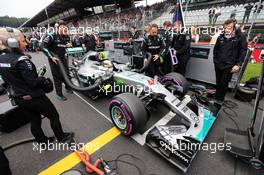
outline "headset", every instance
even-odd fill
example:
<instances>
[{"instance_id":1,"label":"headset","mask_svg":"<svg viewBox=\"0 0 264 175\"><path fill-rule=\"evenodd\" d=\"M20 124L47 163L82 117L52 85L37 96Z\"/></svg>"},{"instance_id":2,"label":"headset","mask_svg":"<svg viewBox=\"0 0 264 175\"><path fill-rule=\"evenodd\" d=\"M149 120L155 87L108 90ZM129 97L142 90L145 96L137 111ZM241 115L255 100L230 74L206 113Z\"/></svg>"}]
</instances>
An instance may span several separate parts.
<instances>
[{"instance_id":1,"label":"headset","mask_svg":"<svg viewBox=\"0 0 264 175\"><path fill-rule=\"evenodd\" d=\"M11 33L14 33L14 29L9 27L7 27L5 28L8 33L9 33L9 37L6 42L7 42L7 46L13 49L14 48L19 48L19 43L17 39L13 37L12 37Z\"/></svg>"}]
</instances>

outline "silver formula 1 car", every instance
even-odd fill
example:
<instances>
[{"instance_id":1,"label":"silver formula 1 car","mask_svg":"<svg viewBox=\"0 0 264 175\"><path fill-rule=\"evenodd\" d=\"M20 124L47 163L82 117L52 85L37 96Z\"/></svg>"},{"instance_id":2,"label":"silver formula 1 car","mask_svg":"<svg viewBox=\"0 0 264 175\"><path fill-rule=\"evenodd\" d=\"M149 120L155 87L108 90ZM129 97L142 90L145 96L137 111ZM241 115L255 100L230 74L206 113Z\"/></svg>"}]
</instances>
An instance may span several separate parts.
<instances>
[{"instance_id":1,"label":"silver formula 1 car","mask_svg":"<svg viewBox=\"0 0 264 175\"><path fill-rule=\"evenodd\" d=\"M220 107L196 95L186 95L187 91L187 80L181 75L176 73L172 73L156 79L150 78L142 73L146 68L151 57L151 55L148 56L148 60L144 67L139 70L134 70L130 63L118 63L113 60L100 59L99 53L94 52L90 52L82 58L84 59L73 61L73 66L70 70L71 79L75 77L78 81L73 83L68 80L65 81L76 91L102 93L106 95L114 91L116 95L112 99L109 105L110 116L114 124L124 135L129 136L136 134L142 135L144 139L143 144L147 145L183 171L186 172L195 156L198 151L198 145L202 144L208 133L215 121ZM162 103L169 108L169 114L165 116L160 116L159 120L150 126L148 124L151 118L150 111L153 106L157 102ZM62 64L59 64L65 76L66 72L63 68ZM159 110L159 107L155 106L156 110Z\"/></svg>"}]
</instances>

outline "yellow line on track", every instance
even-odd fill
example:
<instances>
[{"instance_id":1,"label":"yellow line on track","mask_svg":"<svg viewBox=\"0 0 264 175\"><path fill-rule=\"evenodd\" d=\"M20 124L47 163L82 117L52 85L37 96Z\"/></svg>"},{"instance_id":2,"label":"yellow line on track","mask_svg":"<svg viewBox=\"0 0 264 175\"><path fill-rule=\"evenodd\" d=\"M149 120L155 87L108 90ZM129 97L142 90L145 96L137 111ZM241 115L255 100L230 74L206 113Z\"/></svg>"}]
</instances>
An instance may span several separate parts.
<instances>
[{"instance_id":1,"label":"yellow line on track","mask_svg":"<svg viewBox=\"0 0 264 175\"><path fill-rule=\"evenodd\" d=\"M52 165L37 175L59 175L64 172L72 168L81 162L77 155L75 153L71 153L71 154L67 156L61 160ZM90 155L94 153L101 148L110 142L118 136L120 135L120 131L114 127L104 133L85 145L84 147L85 149Z\"/></svg>"}]
</instances>

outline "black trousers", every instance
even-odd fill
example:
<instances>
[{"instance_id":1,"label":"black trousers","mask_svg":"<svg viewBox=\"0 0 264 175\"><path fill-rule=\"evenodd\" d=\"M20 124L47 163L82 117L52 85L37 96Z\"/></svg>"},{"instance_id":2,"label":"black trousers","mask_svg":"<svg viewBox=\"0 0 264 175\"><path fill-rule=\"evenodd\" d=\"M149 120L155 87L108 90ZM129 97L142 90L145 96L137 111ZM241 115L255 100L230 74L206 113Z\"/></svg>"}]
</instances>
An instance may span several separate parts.
<instances>
[{"instance_id":1,"label":"black trousers","mask_svg":"<svg viewBox=\"0 0 264 175\"><path fill-rule=\"evenodd\" d=\"M3 175L10 175L12 174L9 166L9 162L5 154L4 155L4 151L0 145L0 174Z\"/></svg>"},{"instance_id":2,"label":"black trousers","mask_svg":"<svg viewBox=\"0 0 264 175\"><path fill-rule=\"evenodd\" d=\"M61 139L64 137L64 133L59 119L59 115L55 107L52 103L47 96L42 96L44 97L34 98L32 100L28 100L18 99L15 100L16 104L24 110L26 116L29 117L31 125L31 131L37 142L45 142L47 139L41 127L42 119L41 120L41 115L45 116L46 117L50 120L50 124L53 131L57 139Z\"/></svg>"},{"instance_id":3,"label":"black trousers","mask_svg":"<svg viewBox=\"0 0 264 175\"><path fill-rule=\"evenodd\" d=\"M159 75L157 76L161 75L161 64L159 60L154 61L152 60L146 71L146 74L151 77L154 78L155 75Z\"/></svg>"},{"instance_id":4,"label":"black trousers","mask_svg":"<svg viewBox=\"0 0 264 175\"><path fill-rule=\"evenodd\" d=\"M61 72L59 66L56 64L50 59L49 58L49 63L51 70L54 82L56 93L58 96L62 96L63 95L62 90L62 83L64 83L66 89L70 89L65 82ZM67 73L68 71L68 62L66 58L59 58L62 62L63 63L66 70Z\"/></svg>"},{"instance_id":5,"label":"black trousers","mask_svg":"<svg viewBox=\"0 0 264 175\"><path fill-rule=\"evenodd\" d=\"M170 53L167 53L164 59L163 66L162 65L164 74L167 74L172 72L173 71L172 66L171 56Z\"/></svg>"},{"instance_id":6,"label":"black trousers","mask_svg":"<svg viewBox=\"0 0 264 175\"><path fill-rule=\"evenodd\" d=\"M186 67L190 57L187 55L182 55L178 56L177 54L178 64L174 66L174 71L181 74L181 75L185 76L186 71Z\"/></svg>"},{"instance_id":7,"label":"black trousers","mask_svg":"<svg viewBox=\"0 0 264 175\"><path fill-rule=\"evenodd\" d=\"M225 97L226 94L228 89L228 85L231 79L233 74L231 73L232 67L222 69L216 66L215 65L216 81L216 90L215 99L220 101L224 101Z\"/></svg>"}]
</instances>

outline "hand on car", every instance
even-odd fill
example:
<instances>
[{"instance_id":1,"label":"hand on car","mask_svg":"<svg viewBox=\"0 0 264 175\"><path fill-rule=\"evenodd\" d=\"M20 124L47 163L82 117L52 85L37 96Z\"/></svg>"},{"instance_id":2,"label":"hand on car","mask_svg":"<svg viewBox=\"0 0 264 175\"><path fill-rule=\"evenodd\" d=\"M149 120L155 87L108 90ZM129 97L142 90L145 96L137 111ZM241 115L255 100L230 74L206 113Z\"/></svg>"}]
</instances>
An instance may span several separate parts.
<instances>
[{"instance_id":1,"label":"hand on car","mask_svg":"<svg viewBox=\"0 0 264 175\"><path fill-rule=\"evenodd\" d=\"M236 65L234 66L233 67L231 71L231 73L238 73L240 69L240 67Z\"/></svg>"},{"instance_id":2,"label":"hand on car","mask_svg":"<svg viewBox=\"0 0 264 175\"><path fill-rule=\"evenodd\" d=\"M59 59L57 57L53 57L51 58L54 63L57 64L57 63Z\"/></svg>"},{"instance_id":3,"label":"hand on car","mask_svg":"<svg viewBox=\"0 0 264 175\"><path fill-rule=\"evenodd\" d=\"M153 57L153 61L157 61L159 59L159 55L154 55Z\"/></svg>"}]
</instances>

